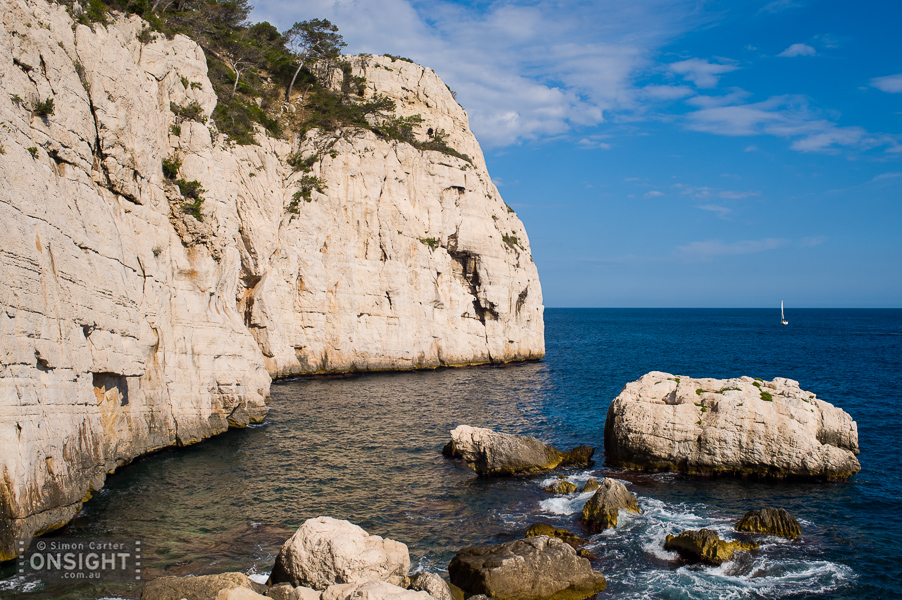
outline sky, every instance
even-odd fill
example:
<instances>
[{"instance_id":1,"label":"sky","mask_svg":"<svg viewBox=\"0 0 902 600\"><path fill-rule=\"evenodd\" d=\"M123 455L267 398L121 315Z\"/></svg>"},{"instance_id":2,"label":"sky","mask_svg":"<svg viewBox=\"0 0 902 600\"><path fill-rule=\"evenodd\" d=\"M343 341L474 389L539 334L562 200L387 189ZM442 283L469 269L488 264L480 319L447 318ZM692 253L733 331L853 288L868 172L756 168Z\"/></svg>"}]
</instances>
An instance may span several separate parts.
<instances>
[{"instance_id":1,"label":"sky","mask_svg":"<svg viewBox=\"0 0 902 600\"><path fill-rule=\"evenodd\" d=\"M526 226L547 307L775 307L784 299L789 315L795 307L902 307L902 3L897 0L595 0L256 0L252 21L269 21L283 31L296 21L319 17L335 22L348 45L347 53L399 54L433 69L456 93L484 150L491 177Z\"/></svg>"}]
</instances>

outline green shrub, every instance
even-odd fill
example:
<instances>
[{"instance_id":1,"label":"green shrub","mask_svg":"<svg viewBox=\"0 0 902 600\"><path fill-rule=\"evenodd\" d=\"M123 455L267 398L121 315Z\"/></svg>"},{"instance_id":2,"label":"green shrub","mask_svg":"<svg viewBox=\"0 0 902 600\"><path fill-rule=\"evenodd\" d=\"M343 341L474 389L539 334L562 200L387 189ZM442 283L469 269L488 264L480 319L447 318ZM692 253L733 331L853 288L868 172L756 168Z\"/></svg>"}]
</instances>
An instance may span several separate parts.
<instances>
[{"instance_id":1,"label":"green shrub","mask_svg":"<svg viewBox=\"0 0 902 600\"><path fill-rule=\"evenodd\" d=\"M696 390L696 394L700 396L704 393L704 390L699 388L699 389Z\"/></svg>"},{"instance_id":2,"label":"green shrub","mask_svg":"<svg viewBox=\"0 0 902 600\"><path fill-rule=\"evenodd\" d=\"M171 133L176 136L181 136L181 125L179 124L173 124L171 127Z\"/></svg>"},{"instance_id":3,"label":"green shrub","mask_svg":"<svg viewBox=\"0 0 902 600\"><path fill-rule=\"evenodd\" d=\"M414 63L414 61L408 58L400 56L393 55L387 53L382 55L389 58L394 62L397 61L402 61L412 63Z\"/></svg>"},{"instance_id":4,"label":"green shrub","mask_svg":"<svg viewBox=\"0 0 902 600\"><path fill-rule=\"evenodd\" d=\"M176 182L182 196L192 201L190 202L183 202L182 207L185 212L193 216L199 221L203 220L201 209L204 201L204 199L202 195L205 191L200 182L196 180L188 181L179 178Z\"/></svg>"},{"instance_id":5,"label":"green shrub","mask_svg":"<svg viewBox=\"0 0 902 600\"><path fill-rule=\"evenodd\" d=\"M310 175L303 175L298 183L299 189L293 194L292 199L287 208L287 211L296 214L299 212L300 201L303 200L309 203L312 201L312 193L314 190L323 194L326 187L326 183L324 179Z\"/></svg>"},{"instance_id":6,"label":"green shrub","mask_svg":"<svg viewBox=\"0 0 902 600\"><path fill-rule=\"evenodd\" d=\"M30 148L26 148L33 158L37 158L38 155L38 151L37 147L28 147Z\"/></svg>"},{"instance_id":7,"label":"green shrub","mask_svg":"<svg viewBox=\"0 0 902 600\"><path fill-rule=\"evenodd\" d=\"M205 123L206 119L203 108L201 106L197 101L191 101L190 103L184 106L179 106L172 102L170 102L170 110L178 117L185 120L190 120Z\"/></svg>"},{"instance_id":8,"label":"green shrub","mask_svg":"<svg viewBox=\"0 0 902 600\"><path fill-rule=\"evenodd\" d=\"M54 114L54 98L48 98L44 100L36 102L33 108L33 112L37 115L42 117L46 117Z\"/></svg>"},{"instance_id":9,"label":"green shrub","mask_svg":"<svg viewBox=\"0 0 902 600\"><path fill-rule=\"evenodd\" d=\"M436 238L418 238L420 242L427 246L431 249L434 250L438 248L440 244L440 240Z\"/></svg>"},{"instance_id":10,"label":"green shrub","mask_svg":"<svg viewBox=\"0 0 902 600\"><path fill-rule=\"evenodd\" d=\"M164 175L167 179L174 180L177 176L182 163L177 157L163 159L162 164L162 168ZM185 195L184 190L181 194Z\"/></svg>"},{"instance_id":11,"label":"green shrub","mask_svg":"<svg viewBox=\"0 0 902 600\"><path fill-rule=\"evenodd\" d=\"M183 86L186 90L189 88L189 83L190 83L187 77L183 76L179 76L181 82Z\"/></svg>"},{"instance_id":12,"label":"green shrub","mask_svg":"<svg viewBox=\"0 0 902 600\"><path fill-rule=\"evenodd\" d=\"M519 243L517 238L514 234L509 235L505 234L502 237L502 241L512 248L519 247Z\"/></svg>"},{"instance_id":13,"label":"green shrub","mask_svg":"<svg viewBox=\"0 0 902 600\"><path fill-rule=\"evenodd\" d=\"M774 400L773 399L772 395L768 392L761 390L760 392L760 396L762 400L771 402Z\"/></svg>"}]
</instances>

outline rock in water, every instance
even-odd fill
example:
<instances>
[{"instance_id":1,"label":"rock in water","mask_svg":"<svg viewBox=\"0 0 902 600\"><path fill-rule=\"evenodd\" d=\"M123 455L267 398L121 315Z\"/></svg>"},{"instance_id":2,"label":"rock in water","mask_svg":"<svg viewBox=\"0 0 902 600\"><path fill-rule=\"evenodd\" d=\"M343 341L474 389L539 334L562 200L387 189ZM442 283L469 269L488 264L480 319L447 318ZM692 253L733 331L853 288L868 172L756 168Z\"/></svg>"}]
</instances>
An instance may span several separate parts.
<instances>
[{"instance_id":1,"label":"rock in water","mask_svg":"<svg viewBox=\"0 0 902 600\"><path fill-rule=\"evenodd\" d=\"M493 546L471 547L461 550L451 561L448 568L451 583L459 587L469 594L483 594L497 600L577 600L591 596L606 588L606 581L602 574L593 570L587 559L579 557L570 545L560 540L545 536L539 536Z\"/></svg>"},{"instance_id":2,"label":"rock in water","mask_svg":"<svg viewBox=\"0 0 902 600\"><path fill-rule=\"evenodd\" d=\"M598 489L585 505L582 512L580 522L592 532L598 532L608 528L616 527L620 508L641 514L637 498L627 490L623 484L610 478L604 478Z\"/></svg>"},{"instance_id":3,"label":"rock in water","mask_svg":"<svg viewBox=\"0 0 902 600\"><path fill-rule=\"evenodd\" d=\"M384 581L363 581L355 583L332 585L322 593L322 600L434 600L430 594L424 591L416 591L402 588Z\"/></svg>"},{"instance_id":4,"label":"rock in water","mask_svg":"<svg viewBox=\"0 0 902 600\"><path fill-rule=\"evenodd\" d=\"M583 488L582 493L591 492L597 490L599 487L599 481L595 478L589 478L586 482Z\"/></svg>"},{"instance_id":5,"label":"rock in water","mask_svg":"<svg viewBox=\"0 0 902 600\"><path fill-rule=\"evenodd\" d=\"M796 539L801 533L801 527L797 519L781 508L777 509L768 507L763 509L750 511L735 525L735 529L739 531L772 535L784 537L790 539Z\"/></svg>"},{"instance_id":6,"label":"rock in water","mask_svg":"<svg viewBox=\"0 0 902 600\"><path fill-rule=\"evenodd\" d=\"M267 591L267 587L252 581L245 574L237 572L193 577L162 577L146 582L142 589L141 600L208 600L212 598L217 598L220 593L236 590L241 593L246 591L251 597L262 597Z\"/></svg>"},{"instance_id":7,"label":"rock in water","mask_svg":"<svg viewBox=\"0 0 902 600\"><path fill-rule=\"evenodd\" d=\"M421 572L411 577L409 589L417 591L425 591L435 600L455 600L454 594L449 583L436 574L427 572Z\"/></svg>"},{"instance_id":8,"label":"rock in water","mask_svg":"<svg viewBox=\"0 0 902 600\"><path fill-rule=\"evenodd\" d=\"M587 540L580 538L568 530L555 528L551 525L544 523L535 523L530 526L525 535L527 538L532 537L543 536L553 537L561 540L576 548L588 542Z\"/></svg>"},{"instance_id":9,"label":"rock in water","mask_svg":"<svg viewBox=\"0 0 902 600\"><path fill-rule=\"evenodd\" d=\"M608 408L604 437L606 462L613 466L650 471L670 470L694 474L721 474L844 479L860 471L857 425L848 413L800 389L798 382L780 377L768 382L745 377L725 380L692 378L659 372L652 372L628 384Z\"/></svg>"},{"instance_id":10,"label":"rock in water","mask_svg":"<svg viewBox=\"0 0 902 600\"><path fill-rule=\"evenodd\" d=\"M406 585L410 562L407 546L403 543L369 534L360 527L349 522L328 517L318 517L306 521L283 546L278 555L269 581L270 585L286 582L294 586L305 586L324 591L329 585L353 583L370 580L384 581L396 585Z\"/></svg>"},{"instance_id":11,"label":"rock in water","mask_svg":"<svg viewBox=\"0 0 902 600\"><path fill-rule=\"evenodd\" d=\"M682 557L691 561L699 561L714 565L718 565L732 559L735 551L746 551L758 548L760 544L735 541L728 542L719 538L715 531L706 529L686 531L676 536L668 535L664 545L664 550L675 551Z\"/></svg>"},{"instance_id":12,"label":"rock in water","mask_svg":"<svg viewBox=\"0 0 902 600\"><path fill-rule=\"evenodd\" d=\"M562 453L553 447L549 446L534 438L501 433L488 429L460 425L451 431L451 440L441 451L447 456L461 459L480 476L500 476L533 474L543 472L564 464L585 464L589 462L594 451L592 448L581 446L567 453Z\"/></svg>"},{"instance_id":13,"label":"rock in water","mask_svg":"<svg viewBox=\"0 0 902 600\"><path fill-rule=\"evenodd\" d=\"M578 488L576 484L565 480L557 480L543 487L543 490L557 494L571 494L577 491Z\"/></svg>"}]
</instances>

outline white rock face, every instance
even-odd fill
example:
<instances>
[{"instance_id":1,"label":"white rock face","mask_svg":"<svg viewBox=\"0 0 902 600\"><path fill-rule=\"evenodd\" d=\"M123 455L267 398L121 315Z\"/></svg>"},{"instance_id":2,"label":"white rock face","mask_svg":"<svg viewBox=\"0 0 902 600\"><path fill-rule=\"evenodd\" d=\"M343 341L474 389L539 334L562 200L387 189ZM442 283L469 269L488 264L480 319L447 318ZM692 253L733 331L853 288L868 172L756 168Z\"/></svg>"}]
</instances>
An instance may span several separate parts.
<instances>
[{"instance_id":1,"label":"white rock face","mask_svg":"<svg viewBox=\"0 0 902 600\"><path fill-rule=\"evenodd\" d=\"M541 288L522 224L506 207L490 179L464 113L432 70L383 58L355 59L356 69L370 78L369 91L395 97L402 114L422 114L424 140L429 127L445 129L450 145L471 157L472 163L437 152L424 152L362 132L339 141L313 168L328 184L293 216L286 210L300 178L284 161L295 151L310 154L316 135L301 144L259 136L259 146L235 146L216 133L213 122L182 121L180 135L171 133L177 118L168 108L197 102L209 118L216 104L202 50L183 35L144 44L136 38L144 26L136 16L93 28L74 24L63 6L43 0L3 0L0 46L0 219L4 231L0 265L0 560L15 556L14 542L64 525L112 471L141 454L167 446L194 443L228 428L263 419L271 376L330 371L415 368L541 358L544 352ZM180 177L201 182L205 190L202 223L184 213L178 189L162 175L161 163L168 156L183 160ZM30 109L47 98L55 101L53 114L41 118Z\"/></svg>"},{"instance_id":2,"label":"white rock face","mask_svg":"<svg viewBox=\"0 0 902 600\"><path fill-rule=\"evenodd\" d=\"M849 414L801 389L796 381L778 377L770 382L744 377L724 380L696 379L659 372L652 372L628 384L609 407L605 429L605 459L610 465L649 470L669 470L702 474L751 474L775 477L801 476L844 479L860 471L857 426Z\"/></svg>"},{"instance_id":3,"label":"white rock face","mask_svg":"<svg viewBox=\"0 0 902 600\"><path fill-rule=\"evenodd\" d=\"M275 584L286 582L294 586L304 586L323 591L334 584L353 584L369 581L381 581L397 585L406 585L410 562L407 546L403 543L369 534L360 527L349 522L328 517L317 517L306 521L283 546L278 555L269 582Z\"/></svg>"}]
</instances>

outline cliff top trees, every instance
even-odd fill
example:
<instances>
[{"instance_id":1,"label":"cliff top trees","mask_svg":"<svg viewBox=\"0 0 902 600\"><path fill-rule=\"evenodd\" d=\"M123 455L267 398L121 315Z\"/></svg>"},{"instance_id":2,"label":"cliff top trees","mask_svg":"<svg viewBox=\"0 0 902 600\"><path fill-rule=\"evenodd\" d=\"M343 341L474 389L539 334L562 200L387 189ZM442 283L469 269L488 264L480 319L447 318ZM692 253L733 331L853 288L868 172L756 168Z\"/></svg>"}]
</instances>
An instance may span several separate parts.
<instances>
[{"instance_id":1,"label":"cliff top trees","mask_svg":"<svg viewBox=\"0 0 902 600\"><path fill-rule=\"evenodd\" d=\"M338 27L326 19L312 19L312 20L296 22L292 27L283 34L286 40L286 48L297 58L297 66L293 76L286 90L285 99L289 101L293 86L301 70L308 61L312 61L335 58L339 56L342 48L347 45L338 31Z\"/></svg>"}]
</instances>

